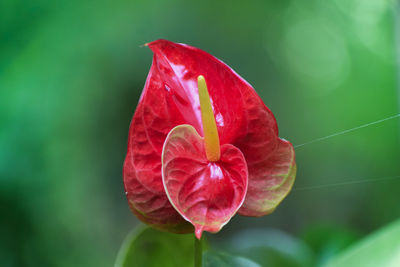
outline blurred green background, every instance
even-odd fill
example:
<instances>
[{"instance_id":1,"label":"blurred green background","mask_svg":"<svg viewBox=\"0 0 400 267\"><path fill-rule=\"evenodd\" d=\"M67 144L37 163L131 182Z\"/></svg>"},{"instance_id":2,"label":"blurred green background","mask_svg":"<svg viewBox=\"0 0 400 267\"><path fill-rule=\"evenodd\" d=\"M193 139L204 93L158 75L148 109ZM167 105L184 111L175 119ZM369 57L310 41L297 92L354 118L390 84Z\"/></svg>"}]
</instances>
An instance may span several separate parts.
<instances>
[{"instance_id":1,"label":"blurred green background","mask_svg":"<svg viewBox=\"0 0 400 267\"><path fill-rule=\"evenodd\" d=\"M254 86L277 119L281 136L296 145L399 113L399 93L396 75L398 64L396 57L396 14L399 8L395 1L338 0L200 1L98 1L0 0L0 266L112 266L124 237L138 222L130 212L125 198L122 180L122 166L126 150L128 127L151 64L152 52L142 44L156 39L163 38L196 46L223 60ZM276 228L304 241L320 258L335 253L352 242L400 217L400 119L397 118L343 135L297 148L298 175L293 191L272 215L261 218L236 217L217 235L208 235L212 243L217 244L232 237L237 231L249 228Z\"/></svg>"}]
</instances>

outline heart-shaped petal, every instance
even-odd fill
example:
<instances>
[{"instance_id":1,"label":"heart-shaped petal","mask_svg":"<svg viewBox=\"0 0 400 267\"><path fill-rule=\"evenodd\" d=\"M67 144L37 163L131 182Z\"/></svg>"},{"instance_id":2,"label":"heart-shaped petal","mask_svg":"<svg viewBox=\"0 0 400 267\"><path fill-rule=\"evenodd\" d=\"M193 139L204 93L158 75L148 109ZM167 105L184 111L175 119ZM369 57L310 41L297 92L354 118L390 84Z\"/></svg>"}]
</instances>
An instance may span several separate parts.
<instances>
[{"instance_id":1,"label":"heart-shaped petal","mask_svg":"<svg viewBox=\"0 0 400 267\"><path fill-rule=\"evenodd\" d=\"M241 151L232 145L226 144L221 146L221 158L216 162L211 162L207 159L204 146L204 140L191 125L179 125L171 130L167 137L163 147L162 158L162 177L165 190L170 201L176 210L188 221L194 225L196 237L200 238L203 231L217 232L226 224L242 205L247 191L248 177L247 165L244 157Z\"/></svg>"},{"instance_id":2,"label":"heart-shaped petal","mask_svg":"<svg viewBox=\"0 0 400 267\"><path fill-rule=\"evenodd\" d=\"M278 147L270 157L254 162L248 162L250 168L253 170L251 180L249 180L248 191L245 202L239 211L239 214L247 216L261 216L269 214L274 211L274 210L290 191L293 185L295 179L296 173L295 153L292 144L288 141L281 139L279 139Z\"/></svg>"}]
</instances>

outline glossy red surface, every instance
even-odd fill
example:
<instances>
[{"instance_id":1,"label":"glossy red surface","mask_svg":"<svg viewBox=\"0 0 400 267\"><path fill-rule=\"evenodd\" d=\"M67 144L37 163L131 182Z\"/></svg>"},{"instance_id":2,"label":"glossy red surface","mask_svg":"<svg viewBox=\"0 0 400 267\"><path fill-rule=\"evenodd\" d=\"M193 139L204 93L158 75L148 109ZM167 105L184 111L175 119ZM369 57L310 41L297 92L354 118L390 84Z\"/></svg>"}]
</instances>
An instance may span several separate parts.
<instances>
[{"instance_id":1,"label":"glossy red surface","mask_svg":"<svg viewBox=\"0 0 400 267\"><path fill-rule=\"evenodd\" d=\"M234 215L243 203L247 189L248 175L246 162L243 155L239 149L229 144L225 144L221 146L221 157L219 161L215 162L210 162L206 156L204 143L204 139L200 137L194 128L189 125L180 125L173 129L169 134L165 142L162 157L163 182L168 197L175 208L183 217L195 226L195 233L199 240L203 231L218 232Z\"/></svg>"},{"instance_id":2,"label":"glossy red surface","mask_svg":"<svg viewBox=\"0 0 400 267\"><path fill-rule=\"evenodd\" d=\"M132 211L143 221L157 228L180 233L194 230L173 207L167 197L162 182L161 167L161 153L166 137L173 127L183 124L192 125L199 134L203 136L197 88L197 77L202 74L206 79L216 121L221 144L231 144L239 149L244 155L248 168L248 184L249 188L245 201L238 212L243 215L252 216L260 216L270 213L280 201L290 190L296 172L293 147L289 142L279 139L277 125L273 115L250 85L225 64L211 55L197 48L164 40L158 40L147 45L154 53L153 62L142 95L131 123L128 142L128 150L124 165L124 183L127 196ZM277 181L276 176L280 177L280 182L272 182ZM275 185L266 188L270 183Z\"/></svg>"}]
</instances>

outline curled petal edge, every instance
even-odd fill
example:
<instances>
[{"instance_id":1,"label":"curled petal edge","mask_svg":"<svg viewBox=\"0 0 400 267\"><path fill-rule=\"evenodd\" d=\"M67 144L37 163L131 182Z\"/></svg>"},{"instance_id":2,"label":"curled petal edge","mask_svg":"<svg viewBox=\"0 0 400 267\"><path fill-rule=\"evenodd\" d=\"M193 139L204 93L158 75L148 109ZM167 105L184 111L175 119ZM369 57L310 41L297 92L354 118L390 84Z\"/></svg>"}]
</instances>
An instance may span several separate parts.
<instances>
[{"instance_id":1,"label":"curled petal edge","mask_svg":"<svg viewBox=\"0 0 400 267\"><path fill-rule=\"evenodd\" d=\"M246 198L244 203L238 212L240 215L258 217L272 213L281 202L288 194L291 190L295 180L297 169L295 158L295 152L291 143L283 139L279 139L279 143L277 148L272 155L265 160L257 163L250 167L253 169L258 169L257 173L250 174L249 179L249 184Z\"/></svg>"}]
</instances>

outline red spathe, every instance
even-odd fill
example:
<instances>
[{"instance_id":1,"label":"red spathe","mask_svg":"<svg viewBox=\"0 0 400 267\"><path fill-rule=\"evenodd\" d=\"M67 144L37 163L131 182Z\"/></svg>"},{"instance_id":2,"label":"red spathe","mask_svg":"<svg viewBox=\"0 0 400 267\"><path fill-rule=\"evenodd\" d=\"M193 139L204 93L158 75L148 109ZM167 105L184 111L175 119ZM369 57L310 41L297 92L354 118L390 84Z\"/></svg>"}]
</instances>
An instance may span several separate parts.
<instances>
[{"instance_id":1,"label":"red spathe","mask_svg":"<svg viewBox=\"0 0 400 267\"><path fill-rule=\"evenodd\" d=\"M166 137L175 126L186 124L192 126L199 135L203 136L197 84L197 77L202 74L206 80L217 126L222 151L225 144L238 150L245 160L240 168L248 168L240 175L249 175L241 180L248 180L248 189L243 192L237 188L228 188L226 192L235 192L235 197L243 195L244 203L227 195L231 202L232 207L226 207L221 218L214 217L222 226L225 222L225 212L229 210L229 216L233 216L237 209L240 214L248 216L261 216L271 213L290 190L294 181L296 170L294 150L290 142L280 139L276 121L272 113L264 104L253 88L227 65L211 55L197 48L164 40L157 40L147 45L154 53L153 62L140 100L130 126L128 148L123 171L125 189L131 210L144 222L156 228L178 233L193 231L189 217L168 198L165 189L163 183L161 158ZM206 219L205 230L209 227L213 233L218 230L211 228L212 220ZM181 156L177 154L168 158L172 160ZM217 192L218 197L226 191ZM194 160L192 168L197 168ZM222 153L221 160L226 159ZM179 185L185 190L185 185ZM187 204L181 202L183 207ZM209 203L214 203L211 198Z\"/></svg>"}]
</instances>

